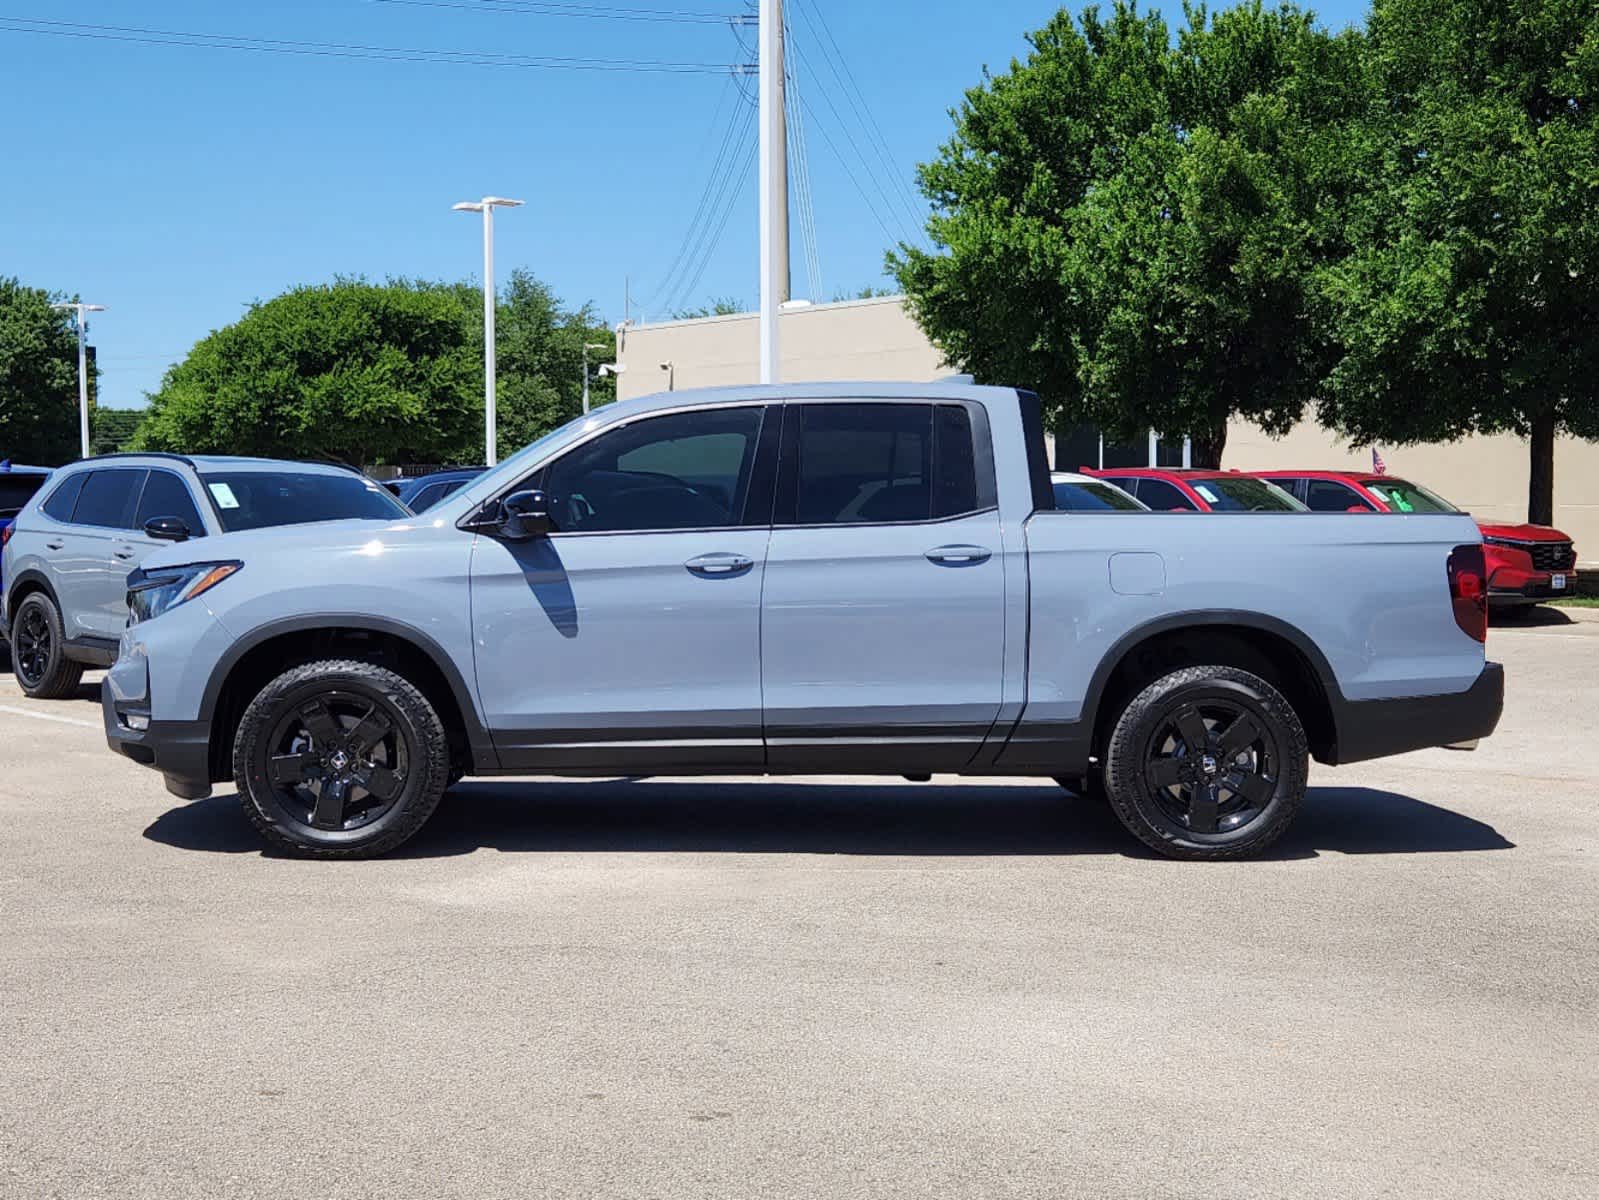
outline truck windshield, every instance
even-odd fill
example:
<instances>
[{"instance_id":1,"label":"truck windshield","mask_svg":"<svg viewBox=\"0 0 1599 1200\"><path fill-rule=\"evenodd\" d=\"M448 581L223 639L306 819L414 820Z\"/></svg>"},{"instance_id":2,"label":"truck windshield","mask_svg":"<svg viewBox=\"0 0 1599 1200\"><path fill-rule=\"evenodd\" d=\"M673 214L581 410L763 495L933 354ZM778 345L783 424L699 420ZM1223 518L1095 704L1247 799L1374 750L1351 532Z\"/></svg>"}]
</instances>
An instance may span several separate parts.
<instances>
[{"instance_id":1,"label":"truck windshield","mask_svg":"<svg viewBox=\"0 0 1599 1200\"><path fill-rule=\"evenodd\" d=\"M1460 511L1452 504L1423 487L1403 480L1384 477L1362 481L1363 486L1376 495L1394 512L1407 513L1455 513Z\"/></svg>"},{"instance_id":2,"label":"truck windshield","mask_svg":"<svg viewBox=\"0 0 1599 1200\"><path fill-rule=\"evenodd\" d=\"M1145 506L1122 490L1109 484L1077 481L1057 481L1052 484L1057 510L1082 512L1101 511L1145 511Z\"/></svg>"},{"instance_id":3,"label":"truck windshield","mask_svg":"<svg viewBox=\"0 0 1599 1200\"><path fill-rule=\"evenodd\" d=\"M1190 480L1190 485L1207 503L1213 511L1257 512L1307 511L1305 506L1281 489L1262 479L1240 476Z\"/></svg>"},{"instance_id":4,"label":"truck windshield","mask_svg":"<svg viewBox=\"0 0 1599 1200\"><path fill-rule=\"evenodd\" d=\"M207 473L202 477L224 529L232 531L345 519L394 520L407 518L411 513L377 483L358 474L260 471Z\"/></svg>"}]
</instances>

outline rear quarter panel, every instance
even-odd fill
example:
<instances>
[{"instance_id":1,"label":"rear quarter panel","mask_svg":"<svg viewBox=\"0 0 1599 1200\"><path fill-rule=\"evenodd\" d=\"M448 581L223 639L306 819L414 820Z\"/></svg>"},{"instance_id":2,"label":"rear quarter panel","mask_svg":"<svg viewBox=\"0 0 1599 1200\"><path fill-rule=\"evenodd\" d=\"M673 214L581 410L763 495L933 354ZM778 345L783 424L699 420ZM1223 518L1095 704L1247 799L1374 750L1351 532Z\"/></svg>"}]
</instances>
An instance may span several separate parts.
<instances>
[{"instance_id":1,"label":"rear quarter panel","mask_svg":"<svg viewBox=\"0 0 1599 1200\"><path fill-rule=\"evenodd\" d=\"M1480 540L1471 519L1456 515L1387 516L1379 520L1359 514L1093 514L1040 512L1027 521L1029 613L1027 712L1029 719L1071 722L1082 717L1090 681L1105 658L1139 628L1186 613L1237 611L1259 615L1297 630L1322 653L1344 698L1353 701L1455 693L1466 690L1482 671L1485 648L1460 629L1453 616L1445 566L1452 548ZM1135 595L1123 580L1159 580L1146 559L1117 562L1117 590L1111 585L1113 555L1158 555L1164 568L1163 587Z\"/></svg>"}]
</instances>

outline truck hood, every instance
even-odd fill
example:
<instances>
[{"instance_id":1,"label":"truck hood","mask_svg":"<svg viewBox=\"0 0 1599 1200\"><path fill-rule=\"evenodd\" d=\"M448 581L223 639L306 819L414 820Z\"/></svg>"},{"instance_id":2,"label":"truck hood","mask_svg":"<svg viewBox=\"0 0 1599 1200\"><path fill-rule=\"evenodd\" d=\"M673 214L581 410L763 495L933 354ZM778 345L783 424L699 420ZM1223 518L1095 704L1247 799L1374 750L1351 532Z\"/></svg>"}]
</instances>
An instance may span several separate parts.
<instances>
[{"instance_id":1,"label":"truck hood","mask_svg":"<svg viewBox=\"0 0 1599 1200\"><path fill-rule=\"evenodd\" d=\"M1532 542L1568 542L1572 540L1568 535L1552 527L1525 523L1511 524L1479 520L1477 523L1483 535L1493 537Z\"/></svg>"},{"instance_id":2,"label":"truck hood","mask_svg":"<svg viewBox=\"0 0 1599 1200\"><path fill-rule=\"evenodd\" d=\"M441 523L418 517L405 520L352 519L273 527L213 535L163 547L149 554L141 563L144 570L200 562L239 560L247 565L265 556L302 560L308 567L313 556L359 554L377 556L387 548L412 543L421 538L439 536Z\"/></svg>"}]
</instances>

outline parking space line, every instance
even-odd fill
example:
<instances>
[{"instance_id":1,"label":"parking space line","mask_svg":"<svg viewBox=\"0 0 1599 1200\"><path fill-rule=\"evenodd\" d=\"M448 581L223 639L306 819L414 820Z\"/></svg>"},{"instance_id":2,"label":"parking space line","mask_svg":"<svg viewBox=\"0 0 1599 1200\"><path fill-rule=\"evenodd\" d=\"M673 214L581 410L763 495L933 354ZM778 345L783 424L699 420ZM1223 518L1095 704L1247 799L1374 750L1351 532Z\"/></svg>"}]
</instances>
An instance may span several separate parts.
<instances>
[{"instance_id":1,"label":"parking space line","mask_svg":"<svg viewBox=\"0 0 1599 1200\"><path fill-rule=\"evenodd\" d=\"M86 728L98 730L104 728L101 722L83 720L76 718L32 711L26 709L5 705L0 705L0 713L11 714Z\"/></svg>"}]
</instances>

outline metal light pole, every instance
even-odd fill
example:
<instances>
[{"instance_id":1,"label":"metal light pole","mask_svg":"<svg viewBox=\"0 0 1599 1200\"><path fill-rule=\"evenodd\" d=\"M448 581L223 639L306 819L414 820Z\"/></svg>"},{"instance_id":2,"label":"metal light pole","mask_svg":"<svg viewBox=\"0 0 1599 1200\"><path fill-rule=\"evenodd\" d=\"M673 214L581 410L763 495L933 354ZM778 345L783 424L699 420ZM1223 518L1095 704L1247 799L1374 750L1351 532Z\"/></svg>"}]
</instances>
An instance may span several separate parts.
<instances>
[{"instance_id":1,"label":"metal light pole","mask_svg":"<svg viewBox=\"0 0 1599 1200\"><path fill-rule=\"evenodd\" d=\"M496 344L495 333L496 297L494 280L493 211L496 207L521 207L525 201L487 196L478 202L462 202L452 206L454 211L482 212L484 228L484 309L485 345L485 464L491 467L497 464L496 371Z\"/></svg>"},{"instance_id":2,"label":"metal light pole","mask_svg":"<svg viewBox=\"0 0 1599 1200\"><path fill-rule=\"evenodd\" d=\"M60 310L70 310L74 312L77 335L81 458L90 457L90 445L86 340L87 326L86 313L106 311L106 306L79 302L63 302L51 306Z\"/></svg>"},{"instance_id":3,"label":"metal light pole","mask_svg":"<svg viewBox=\"0 0 1599 1200\"><path fill-rule=\"evenodd\" d=\"M587 415L590 411L590 377L588 353L592 349L606 349L605 344L591 343L583 343L583 373L582 412Z\"/></svg>"},{"instance_id":4,"label":"metal light pole","mask_svg":"<svg viewBox=\"0 0 1599 1200\"><path fill-rule=\"evenodd\" d=\"M783 0L760 0L758 39L759 154L761 311L760 316L760 383L778 383L780 375L778 322L781 306L788 298L788 256L787 169L784 69Z\"/></svg>"}]
</instances>

